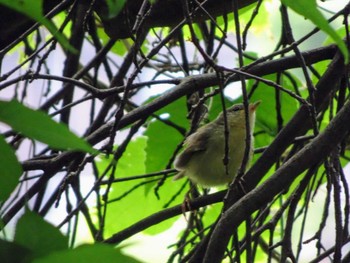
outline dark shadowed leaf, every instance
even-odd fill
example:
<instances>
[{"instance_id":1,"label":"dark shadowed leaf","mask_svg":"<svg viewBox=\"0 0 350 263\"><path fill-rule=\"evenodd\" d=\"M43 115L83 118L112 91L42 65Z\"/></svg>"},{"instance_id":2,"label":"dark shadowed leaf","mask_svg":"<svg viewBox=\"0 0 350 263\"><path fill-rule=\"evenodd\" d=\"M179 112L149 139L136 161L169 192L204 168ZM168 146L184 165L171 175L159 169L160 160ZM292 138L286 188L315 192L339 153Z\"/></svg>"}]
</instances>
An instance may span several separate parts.
<instances>
[{"instance_id":1,"label":"dark shadowed leaf","mask_svg":"<svg viewBox=\"0 0 350 263\"><path fill-rule=\"evenodd\" d=\"M0 240L0 253L1 263L6 263L29 262L25 260L29 258L31 254L30 250L24 247L13 242L9 242L4 240Z\"/></svg>"},{"instance_id":2,"label":"dark shadowed leaf","mask_svg":"<svg viewBox=\"0 0 350 263\"><path fill-rule=\"evenodd\" d=\"M19 220L16 227L16 231L14 241L19 244L27 248L32 251L34 257L40 257L49 254L54 251L66 249L68 245L68 238L63 235L59 230L52 225L47 222L41 217L37 214L28 210L27 210L23 216Z\"/></svg>"},{"instance_id":3,"label":"dark shadowed leaf","mask_svg":"<svg viewBox=\"0 0 350 263\"><path fill-rule=\"evenodd\" d=\"M126 0L106 0L107 6L108 4L109 18L111 18L115 17L119 14L126 2Z\"/></svg>"},{"instance_id":4,"label":"dark shadowed leaf","mask_svg":"<svg viewBox=\"0 0 350 263\"><path fill-rule=\"evenodd\" d=\"M18 180L22 172L22 169L19 163L13 150L6 142L4 138L0 134L0 183L1 187L0 196L0 202L7 199L13 191L18 183Z\"/></svg>"},{"instance_id":5,"label":"dark shadowed leaf","mask_svg":"<svg viewBox=\"0 0 350 263\"><path fill-rule=\"evenodd\" d=\"M35 263L61 263L65 262L84 263L115 263L119 262L128 263L136 263L141 262L129 256L123 255L120 250L116 249L111 246L102 244L98 244L94 245L83 245L74 249L61 251L48 255L47 257L32 261Z\"/></svg>"},{"instance_id":6,"label":"dark shadowed leaf","mask_svg":"<svg viewBox=\"0 0 350 263\"><path fill-rule=\"evenodd\" d=\"M27 1L19 0L0 0L0 4L4 5L18 12L23 14L40 23L46 27L50 32L58 41L63 47L76 54L77 50L72 47L69 43L67 38L60 32L52 21L44 17L42 12L43 2L42 0L25 0Z\"/></svg>"}]
</instances>

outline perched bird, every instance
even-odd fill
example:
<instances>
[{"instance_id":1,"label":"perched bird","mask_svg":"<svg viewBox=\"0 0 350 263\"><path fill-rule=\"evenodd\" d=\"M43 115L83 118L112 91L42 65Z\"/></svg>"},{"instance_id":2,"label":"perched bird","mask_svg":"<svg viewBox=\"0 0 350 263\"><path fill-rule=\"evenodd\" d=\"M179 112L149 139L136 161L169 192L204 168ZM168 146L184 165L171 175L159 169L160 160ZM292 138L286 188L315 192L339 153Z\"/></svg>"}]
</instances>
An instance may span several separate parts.
<instances>
[{"instance_id":1,"label":"perched bird","mask_svg":"<svg viewBox=\"0 0 350 263\"><path fill-rule=\"evenodd\" d=\"M185 149L175 158L174 166L180 172L173 178L176 180L186 176L193 182L205 187L209 187L223 185L231 182L236 175L241 165L244 155L246 144L246 136L245 113L243 104L236 104L226 110L227 116L227 122L229 133L228 140L229 154L228 152L229 161L226 169L223 161L225 154L225 138L224 131L225 129L223 113L220 113L218 117L213 121L201 127L187 138L184 143ZM254 146L253 133L255 122L255 112L261 101L258 101L249 105L249 117L251 145L250 144L249 161L252 155Z\"/></svg>"}]
</instances>

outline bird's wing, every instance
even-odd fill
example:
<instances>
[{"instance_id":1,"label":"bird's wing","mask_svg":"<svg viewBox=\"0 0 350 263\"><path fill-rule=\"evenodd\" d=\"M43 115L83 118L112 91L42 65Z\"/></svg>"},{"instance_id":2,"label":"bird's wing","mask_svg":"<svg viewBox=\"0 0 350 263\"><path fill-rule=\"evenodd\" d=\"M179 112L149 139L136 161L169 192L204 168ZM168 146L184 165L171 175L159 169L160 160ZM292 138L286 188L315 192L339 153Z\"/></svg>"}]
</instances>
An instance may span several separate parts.
<instances>
[{"instance_id":1,"label":"bird's wing","mask_svg":"<svg viewBox=\"0 0 350 263\"><path fill-rule=\"evenodd\" d=\"M199 152L204 151L207 149L207 143L209 138L209 134L208 129L199 129L199 130L191 135L185 140L184 144L186 147L184 151L180 154L177 157L175 161L175 168L181 170L185 169L187 164L190 160L193 155Z\"/></svg>"}]
</instances>

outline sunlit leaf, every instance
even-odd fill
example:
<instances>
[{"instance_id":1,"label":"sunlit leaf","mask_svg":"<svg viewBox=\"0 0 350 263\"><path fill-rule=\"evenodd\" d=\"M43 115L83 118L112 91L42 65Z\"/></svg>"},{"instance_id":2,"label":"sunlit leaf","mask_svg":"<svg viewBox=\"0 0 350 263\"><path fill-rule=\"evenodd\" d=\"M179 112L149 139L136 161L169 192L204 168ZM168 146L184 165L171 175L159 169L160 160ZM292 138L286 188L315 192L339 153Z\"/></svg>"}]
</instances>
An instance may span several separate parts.
<instances>
[{"instance_id":1,"label":"sunlit leaf","mask_svg":"<svg viewBox=\"0 0 350 263\"><path fill-rule=\"evenodd\" d=\"M111 49L112 52L120 56L124 56L128 50L130 50L131 45L132 47L133 41L130 39L119 39L119 40L115 42L115 43ZM99 28L98 27L97 32L101 41L104 45L106 45L110 39L110 38L106 33L103 28Z\"/></svg>"},{"instance_id":2,"label":"sunlit leaf","mask_svg":"<svg viewBox=\"0 0 350 263\"><path fill-rule=\"evenodd\" d=\"M344 56L345 63L347 64L349 59L349 55L348 50L344 42L335 30L331 27L329 23L318 9L317 7L316 0L307 0L309 1L301 0L281 0L283 4L287 6L299 14L303 16L311 21L319 28L330 36L336 43Z\"/></svg>"},{"instance_id":3,"label":"sunlit leaf","mask_svg":"<svg viewBox=\"0 0 350 263\"><path fill-rule=\"evenodd\" d=\"M161 200L158 200L153 193L146 195L144 182L149 179L142 178L138 180L133 180L114 183L108 195L109 202L108 207L108 215L105 224L105 235L109 236L162 209L163 205L170 200L182 184L178 184L171 181L162 186L160 190ZM141 175L146 173L146 166L145 168L147 137L139 137L129 143L123 155L118 161L115 174L115 178L126 178L137 175ZM146 230L147 233L153 234L161 232L169 228L176 218L164 222ZM96 164L101 174L112 159L104 157ZM181 197L173 202L181 202ZM140 186L135 188L138 184ZM134 190L129 192L132 188Z\"/></svg>"},{"instance_id":4,"label":"sunlit leaf","mask_svg":"<svg viewBox=\"0 0 350 263\"><path fill-rule=\"evenodd\" d=\"M148 137L148 141L146 149L147 154L146 163L146 172L153 172L165 169L165 166L172 156L177 145L184 139L184 135L174 128L169 126L161 121L157 120L153 120L148 126L144 134ZM172 122L186 130L188 128L189 120L186 119L187 113L186 108L186 104L185 99L180 99L175 102L170 104L155 113L159 116L165 116L164 118Z\"/></svg>"},{"instance_id":5,"label":"sunlit leaf","mask_svg":"<svg viewBox=\"0 0 350 263\"><path fill-rule=\"evenodd\" d=\"M54 121L47 115L43 112L25 107L25 106L18 102L13 100L14 101L0 101L0 121L5 123L12 127L15 130L30 138L40 141L56 149L61 149L78 150L92 153L96 152L86 141L80 138L73 133L63 124L57 123Z\"/></svg>"},{"instance_id":6,"label":"sunlit leaf","mask_svg":"<svg viewBox=\"0 0 350 263\"><path fill-rule=\"evenodd\" d=\"M276 102L275 98L276 94L276 88L260 82L251 97L251 101L255 101L260 100L262 101L257 110L256 115L256 127L260 128L269 134L269 135L274 136L278 133L277 119L276 106ZM283 122L282 125L285 125L295 113L297 109L297 104L296 100L289 95L280 90L281 113ZM288 79L284 79L285 81L282 85L285 89L293 90ZM264 78L275 82L277 78L275 74L267 76L264 76ZM249 81L249 85L253 85L253 81Z\"/></svg>"}]
</instances>

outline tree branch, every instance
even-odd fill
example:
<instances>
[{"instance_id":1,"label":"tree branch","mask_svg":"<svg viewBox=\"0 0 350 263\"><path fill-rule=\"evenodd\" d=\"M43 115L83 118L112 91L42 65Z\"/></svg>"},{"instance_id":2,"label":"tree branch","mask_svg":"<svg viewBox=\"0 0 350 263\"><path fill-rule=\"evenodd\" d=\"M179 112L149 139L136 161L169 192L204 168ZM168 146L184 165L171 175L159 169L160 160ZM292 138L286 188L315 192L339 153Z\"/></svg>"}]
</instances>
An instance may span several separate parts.
<instances>
[{"instance_id":1,"label":"tree branch","mask_svg":"<svg viewBox=\"0 0 350 263\"><path fill-rule=\"evenodd\" d=\"M114 18L109 18L108 13L108 9L104 2L105 1L97 1L96 11L103 23L106 33L112 38L127 38L131 36L134 25L143 0L135 0L131 1L128 1L122 11ZM144 16L143 27L144 29L156 27L172 27L180 23L184 19L182 10L181 1L175 0L164 0L160 1L157 1L151 6L150 13ZM201 1L202 7L198 9L193 16L193 22L202 22L210 19L208 13L212 17L220 16L228 13L231 9L232 2L225 0L207 0L205 1ZM238 0L238 9L248 6L258 0ZM196 8L198 5L193 4L192 8ZM204 8L206 12L203 11Z\"/></svg>"},{"instance_id":2,"label":"tree branch","mask_svg":"<svg viewBox=\"0 0 350 263\"><path fill-rule=\"evenodd\" d=\"M215 229L210 239L205 257L203 262L210 263L221 262L227 245L232 233L231 229L240 225L244 220L258 209L269 203L274 197L290 186L297 177L303 172L314 165L318 164L320 160L325 159L328 154L341 142L350 129L350 99L347 102L323 132L313 140L277 170L273 176L272 176L262 184L244 196L239 201L224 212Z\"/></svg>"},{"instance_id":3,"label":"tree branch","mask_svg":"<svg viewBox=\"0 0 350 263\"><path fill-rule=\"evenodd\" d=\"M181 83L151 102L134 110L127 114L120 120L119 129L124 128L140 119L150 115L161 108L186 95L205 88L219 84L215 73L199 75L184 78ZM25 202L29 199L56 173L63 167L76 158L81 157L82 153L79 153L70 151L51 158L29 160L22 163L23 171L36 170L43 170L50 176L44 176L31 187L24 199L20 198L14 206L3 216L4 225L16 214ZM290 56L258 64L248 69L247 72L253 75L261 76L293 68L298 66L298 62L294 56ZM259 167L259 172L254 171L254 175L247 183L246 189L253 189L260 180L261 177L272 164L275 157L280 155L280 150L276 153L274 148L281 149L279 144L287 140L282 138L268 148L266 156L258 160L257 164L254 165L251 170L255 167ZM331 46L324 48L320 48L302 53L308 65L320 61L332 58L336 50L336 46ZM111 122L105 124L87 137L88 142L94 145L102 141L108 137L111 128L114 124ZM320 89L328 92L334 83L334 79L338 79L341 74L344 67L343 63L338 61L339 57L330 67L328 72L335 75L323 85ZM233 82L239 80L239 76L237 75L229 80ZM299 121L305 121L305 110ZM238 195L239 197L242 191L237 191ZM319 97L328 97L321 94Z\"/></svg>"}]
</instances>

